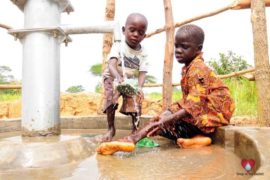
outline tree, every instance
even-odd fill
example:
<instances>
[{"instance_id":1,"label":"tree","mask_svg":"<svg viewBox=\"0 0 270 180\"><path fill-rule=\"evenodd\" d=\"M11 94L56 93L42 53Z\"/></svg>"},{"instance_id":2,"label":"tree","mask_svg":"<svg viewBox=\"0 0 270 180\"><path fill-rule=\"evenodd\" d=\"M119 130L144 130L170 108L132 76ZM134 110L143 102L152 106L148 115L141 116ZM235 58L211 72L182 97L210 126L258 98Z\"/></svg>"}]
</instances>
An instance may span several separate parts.
<instances>
[{"instance_id":1,"label":"tree","mask_svg":"<svg viewBox=\"0 0 270 180\"><path fill-rule=\"evenodd\" d=\"M92 66L91 67L89 71L94 75L97 76L101 76L102 72L102 64L96 64Z\"/></svg>"},{"instance_id":2,"label":"tree","mask_svg":"<svg viewBox=\"0 0 270 180\"><path fill-rule=\"evenodd\" d=\"M78 85L76 86L72 86L67 89L66 92L72 93L76 93L84 91L84 89L82 85Z\"/></svg>"},{"instance_id":3,"label":"tree","mask_svg":"<svg viewBox=\"0 0 270 180\"><path fill-rule=\"evenodd\" d=\"M14 77L15 76L8 74L12 71L10 67L6 66L0 66L0 84L7 84L13 81L14 81Z\"/></svg>"},{"instance_id":4,"label":"tree","mask_svg":"<svg viewBox=\"0 0 270 180\"><path fill-rule=\"evenodd\" d=\"M212 59L208 62L209 66L213 68L214 71L218 74L228 74L230 73L239 71L252 67L252 66L248 64L246 60L244 60L241 56L237 56L236 54L229 50L227 54L221 53L219 53L220 58L218 61L214 59Z\"/></svg>"},{"instance_id":5,"label":"tree","mask_svg":"<svg viewBox=\"0 0 270 180\"><path fill-rule=\"evenodd\" d=\"M0 66L0 84L9 84L13 83L17 84L20 82L15 82L14 76L9 73L12 71L10 67L6 66ZM6 90L1 90L0 92L1 96L3 94L16 95L16 96L20 94L21 92L21 90L19 89L4 89Z\"/></svg>"},{"instance_id":6,"label":"tree","mask_svg":"<svg viewBox=\"0 0 270 180\"><path fill-rule=\"evenodd\" d=\"M100 93L102 93L102 84L99 82L95 87L95 92Z\"/></svg>"},{"instance_id":7,"label":"tree","mask_svg":"<svg viewBox=\"0 0 270 180\"><path fill-rule=\"evenodd\" d=\"M156 82L156 78L154 76L150 75L146 75L145 83L148 84L148 83L151 84L155 84Z\"/></svg>"}]
</instances>

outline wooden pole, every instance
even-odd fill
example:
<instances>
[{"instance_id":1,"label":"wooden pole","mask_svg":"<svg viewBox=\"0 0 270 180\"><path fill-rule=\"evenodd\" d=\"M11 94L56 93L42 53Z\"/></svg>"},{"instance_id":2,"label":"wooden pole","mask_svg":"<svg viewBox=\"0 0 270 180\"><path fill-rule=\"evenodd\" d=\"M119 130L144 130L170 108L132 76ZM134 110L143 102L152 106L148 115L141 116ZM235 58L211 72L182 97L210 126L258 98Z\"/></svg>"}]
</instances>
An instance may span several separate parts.
<instances>
[{"instance_id":1,"label":"wooden pole","mask_svg":"<svg viewBox=\"0 0 270 180\"><path fill-rule=\"evenodd\" d=\"M16 85L4 84L0 84L0 90L7 89L21 89L21 85Z\"/></svg>"},{"instance_id":2,"label":"wooden pole","mask_svg":"<svg viewBox=\"0 0 270 180\"><path fill-rule=\"evenodd\" d=\"M190 23L194 21L208 17L210 17L218 14L231 9L236 6L236 3L234 2L230 4L220 8L213 11L208 12L191 18L184 20L185 21L175 23L174 28L176 28L188 23ZM154 31L147 34L146 37L148 38L152 36L160 33L165 31L166 29L166 27L162 27L162 28L157 29Z\"/></svg>"},{"instance_id":3,"label":"wooden pole","mask_svg":"<svg viewBox=\"0 0 270 180\"><path fill-rule=\"evenodd\" d=\"M7 25L3 24L0 23L0 28L3 28L8 30L13 28L12 27Z\"/></svg>"},{"instance_id":4,"label":"wooden pole","mask_svg":"<svg viewBox=\"0 0 270 180\"><path fill-rule=\"evenodd\" d=\"M267 32L266 20L265 11L265 4L264 0L251 0L251 16L253 35L254 56L255 64L255 77L258 96L258 120L261 126L270 126L270 71L268 51Z\"/></svg>"},{"instance_id":5,"label":"wooden pole","mask_svg":"<svg viewBox=\"0 0 270 180\"><path fill-rule=\"evenodd\" d=\"M240 76L247 73L251 73L255 71L255 68L250 68L252 69L248 69L236 72L233 72L229 74L223 75L217 75L217 77L219 77L221 79L225 79L227 78ZM144 87L161 87L164 85L162 84L145 84ZM175 86L180 86L180 83L172 83L173 88Z\"/></svg>"},{"instance_id":6,"label":"wooden pole","mask_svg":"<svg viewBox=\"0 0 270 180\"><path fill-rule=\"evenodd\" d=\"M103 49L102 53L103 57L102 64L102 72L103 72L107 65L107 57L111 49L113 41L113 38L112 33L105 33L103 37ZM113 21L115 16L115 0L107 0L106 3L105 16L105 20L108 21ZM99 104L99 107L97 111L98 114L102 114L102 107L104 96L103 94L104 90L102 85L101 92L102 96L101 100Z\"/></svg>"},{"instance_id":7,"label":"wooden pole","mask_svg":"<svg viewBox=\"0 0 270 180\"><path fill-rule=\"evenodd\" d=\"M168 107L172 102L172 89L173 91L172 84L172 72L173 64L174 44L174 24L172 8L171 4L171 0L163 0L164 4L165 17L166 27L166 38L164 63L163 72L163 91L162 89L163 95L163 102L162 106L163 110L167 109Z\"/></svg>"},{"instance_id":8,"label":"wooden pole","mask_svg":"<svg viewBox=\"0 0 270 180\"><path fill-rule=\"evenodd\" d=\"M113 36L112 33L105 33L103 37L103 56L102 67L102 71L106 68L107 64L106 63L107 57L111 49L113 40ZM115 16L115 0L107 0L106 3L105 17L105 21L113 21Z\"/></svg>"},{"instance_id":9,"label":"wooden pole","mask_svg":"<svg viewBox=\"0 0 270 180\"><path fill-rule=\"evenodd\" d=\"M238 0L237 5L233 8L231 9L235 10L244 9L252 7L251 6L251 0ZM265 4L265 6L270 6L270 0L264 0Z\"/></svg>"},{"instance_id":10,"label":"wooden pole","mask_svg":"<svg viewBox=\"0 0 270 180\"><path fill-rule=\"evenodd\" d=\"M185 21L175 23L174 27L176 28L188 23L189 23L205 18L213 16L226 11L229 10L236 10L245 8L249 8L250 6L250 1L252 0L242 0L240 1L236 0L231 3L225 6L215 10L195 16L191 18L184 20ZM166 27L161 27L163 28L159 28L154 31L147 34L146 37L148 38L152 36L160 33L165 31ZM265 0L265 4L266 6L270 6L270 0Z\"/></svg>"},{"instance_id":11,"label":"wooden pole","mask_svg":"<svg viewBox=\"0 0 270 180\"><path fill-rule=\"evenodd\" d=\"M255 71L255 68L250 68L252 69L246 69L241 71L229 73L230 74L221 75L217 75L220 79L224 79L232 77L236 77L247 73L251 73Z\"/></svg>"}]
</instances>

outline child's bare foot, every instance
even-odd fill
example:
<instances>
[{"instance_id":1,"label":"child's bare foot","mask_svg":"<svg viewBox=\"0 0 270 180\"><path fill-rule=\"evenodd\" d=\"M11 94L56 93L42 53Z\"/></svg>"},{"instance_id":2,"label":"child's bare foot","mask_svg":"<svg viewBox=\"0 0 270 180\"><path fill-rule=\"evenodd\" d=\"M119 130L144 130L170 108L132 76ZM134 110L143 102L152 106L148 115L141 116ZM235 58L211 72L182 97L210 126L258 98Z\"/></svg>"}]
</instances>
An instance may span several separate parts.
<instances>
[{"instance_id":1,"label":"child's bare foot","mask_svg":"<svg viewBox=\"0 0 270 180\"><path fill-rule=\"evenodd\" d=\"M196 136L192 138L179 138L177 139L177 143L180 148L197 148L210 145L212 141L211 138L204 136Z\"/></svg>"},{"instance_id":2,"label":"child's bare foot","mask_svg":"<svg viewBox=\"0 0 270 180\"><path fill-rule=\"evenodd\" d=\"M136 144L136 143L132 137L133 135L132 134L130 135L120 139L117 140L121 142L126 142Z\"/></svg>"},{"instance_id":3,"label":"child's bare foot","mask_svg":"<svg viewBox=\"0 0 270 180\"><path fill-rule=\"evenodd\" d=\"M130 152L134 150L135 148L135 144L131 142L111 141L113 142L105 142L101 144L100 145L97 149L97 153L105 155L111 155L116 152L119 151Z\"/></svg>"},{"instance_id":4,"label":"child's bare foot","mask_svg":"<svg viewBox=\"0 0 270 180\"><path fill-rule=\"evenodd\" d=\"M139 130L135 128L133 130L132 128L131 134L137 134L135 133Z\"/></svg>"},{"instance_id":5,"label":"child's bare foot","mask_svg":"<svg viewBox=\"0 0 270 180\"><path fill-rule=\"evenodd\" d=\"M101 141L103 142L107 142L112 141L113 137L115 134L115 130L110 130L103 136Z\"/></svg>"}]
</instances>

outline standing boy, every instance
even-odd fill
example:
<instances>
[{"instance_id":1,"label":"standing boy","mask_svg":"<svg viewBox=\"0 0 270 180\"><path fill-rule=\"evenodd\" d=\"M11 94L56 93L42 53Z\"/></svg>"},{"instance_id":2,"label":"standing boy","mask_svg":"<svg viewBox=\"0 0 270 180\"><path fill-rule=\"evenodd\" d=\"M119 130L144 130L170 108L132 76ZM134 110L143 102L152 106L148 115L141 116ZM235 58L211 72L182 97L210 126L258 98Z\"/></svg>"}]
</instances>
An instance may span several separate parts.
<instances>
[{"instance_id":1,"label":"standing boy","mask_svg":"<svg viewBox=\"0 0 270 180\"><path fill-rule=\"evenodd\" d=\"M145 37L148 23L146 18L144 15L137 13L132 13L127 17L125 25L122 29L125 39L121 46L120 52L118 47L114 44L109 55L108 66L103 73L103 80L105 100L103 112L107 114L108 129L107 133L103 136L103 141L111 141L116 132L114 123L115 119L115 112L117 108L118 104L118 98L122 95L123 99L122 108L121 106L120 112L126 115L130 115L132 118L132 134L138 129L139 124L139 120L138 116L141 111L141 104L144 98L142 88L145 81L145 77L148 70L148 64L147 55L144 48L141 44L141 42ZM137 97L135 98L128 94L122 94L115 89L114 86L114 81L118 84L124 83L125 77L128 79L132 79L137 81L138 85L137 92ZM124 64L124 68L122 67Z\"/></svg>"}]
</instances>

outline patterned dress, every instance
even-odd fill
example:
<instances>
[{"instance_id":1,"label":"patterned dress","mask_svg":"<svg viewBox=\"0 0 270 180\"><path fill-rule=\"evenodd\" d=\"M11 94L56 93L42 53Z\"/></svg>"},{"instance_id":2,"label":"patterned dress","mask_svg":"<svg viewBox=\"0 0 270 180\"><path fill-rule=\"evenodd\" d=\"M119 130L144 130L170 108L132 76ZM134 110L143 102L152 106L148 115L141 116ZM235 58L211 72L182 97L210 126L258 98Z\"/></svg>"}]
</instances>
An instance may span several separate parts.
<instances>
[{"instance_id":1,"label":"patterned dress","mask_svg":"<svg viewBox=\"0 0 270 180\"><path fill-rule=\"evenodd\" d=\"M183 94L183 98L178 102L172 104L168 109L174 113L183 108L191 115L182 119L183 121L196 127L204 133L207 134L214 132L216 128L221 126L228 125L235 109L235 106L233 100L230 95L229 89L225 85L205 63L200 53L188 66L183 66L182 73L181 86Z\"/></svg>"}]
</instances>

